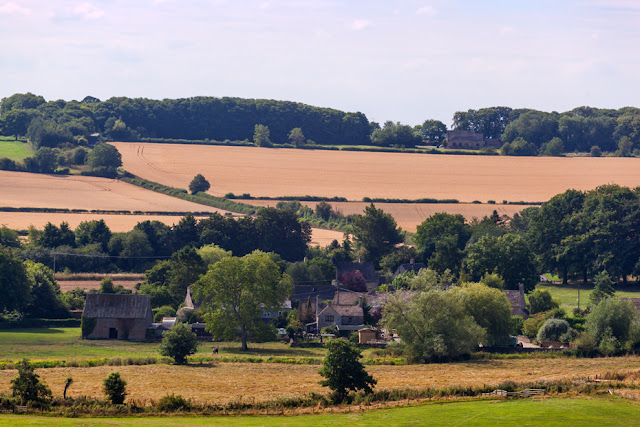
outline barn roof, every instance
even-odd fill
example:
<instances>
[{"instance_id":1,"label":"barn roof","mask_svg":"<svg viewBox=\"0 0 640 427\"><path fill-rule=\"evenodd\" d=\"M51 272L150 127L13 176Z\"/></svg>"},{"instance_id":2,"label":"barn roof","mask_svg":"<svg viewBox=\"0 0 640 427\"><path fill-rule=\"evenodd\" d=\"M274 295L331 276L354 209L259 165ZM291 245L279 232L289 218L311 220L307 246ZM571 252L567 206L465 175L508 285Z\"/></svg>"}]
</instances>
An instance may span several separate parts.
<instances>
[{"instance_id":1,"label":"barn roof","mask_svg":"<svg viewBox=\"0 0 640 427\"><path fill-rule=\"evenodd\" d=\"M138 318L145 319L151 311L151 305L149 295L121 294L88 294L86 298L83 314L84 317L101 318L118 318L133 319Z\"/></svg>"}]
</instances>

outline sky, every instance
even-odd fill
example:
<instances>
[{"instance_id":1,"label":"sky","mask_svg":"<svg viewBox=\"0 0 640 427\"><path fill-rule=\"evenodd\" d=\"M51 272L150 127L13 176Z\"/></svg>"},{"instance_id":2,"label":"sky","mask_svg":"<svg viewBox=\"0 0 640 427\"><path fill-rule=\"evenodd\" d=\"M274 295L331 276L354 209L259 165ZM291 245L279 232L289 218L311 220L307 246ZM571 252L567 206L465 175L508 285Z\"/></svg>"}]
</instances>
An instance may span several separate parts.
<instances>
[{"instance_id":1,"label":"sky","mask_svg":"<svg viewBox=\"0 0 640 427\"><path fill-rule=\"evenodd\" d=\"M80 1L40 0L0 0L0 98L16 93L32 92L48 99L80 100L89 95L105 100L113 96L142 97L156 99L201 96L257 98L287 100L365 114L371 120L382 123L389 120L417 126L427 119L438 119L450 126L454 112L493 106L505 106L563 112L582 105L604 108L640 106L640 0L441 0L102 0Z\"/></svg>"}]
</instances>

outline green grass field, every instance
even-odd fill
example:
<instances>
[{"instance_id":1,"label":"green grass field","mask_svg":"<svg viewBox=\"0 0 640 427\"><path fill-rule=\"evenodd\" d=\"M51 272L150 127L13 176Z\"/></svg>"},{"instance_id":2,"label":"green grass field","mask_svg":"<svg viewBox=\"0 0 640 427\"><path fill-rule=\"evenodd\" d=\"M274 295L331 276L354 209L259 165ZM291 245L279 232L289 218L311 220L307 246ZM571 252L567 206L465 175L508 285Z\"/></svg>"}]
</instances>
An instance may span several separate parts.
<instances>
[{"instance_id":1,"label":"green grass field","mask_svg":"<svg viewBox=\"0 0 640 427\"><path fill-rule=\"evenodd\" d=\"M538 284L536 289L545 289L551 292L553 298L557 300L567 311L567 315L572 315L572 310L578 306L578 288L577 284L562 285L560 284ZM616 287L615 297L626 297L624 298L640 297L640 285L635 284L624 287ZM594 287L590 283L586 286L580 283L580 305L581 309L586 308L590 303L589 297Z\"/></svg>"},{"instance_id":2,"label":"green grass field","mask_svg":"<svg viewBox=\"0 0 640 427\"><path fill-rule=\"evenodd\" d=\"M23 426L43 425L54 426L128 426L151 425L176 426L294 426L305 425L322 426L339 425L343 426L412 425L447 426L539 426L563 426L567 425L590 426L628 426L637 425L640 414L640 405L636 402L609 396L558 398L535 400L491 400L432 403L408 407L335 414L288 416L182 416L156 417L88 418L67 418L26 415L0 415L0 425Z\"/></svg>"},{"instance_id":3,"label":"green grass field","mask_svg":"<svg viewBox=\"0 0 640 427\"><path fill-rule=\"evenodd\" d=\"M0 139L0 158L5 157L15 161L21 160L29 156L33 155L33 151L29 145L25 142L21 141L15 141L13 137L6 137L2 136Z\"/></svg>"},{"instance_id":4,"label":"green grass field","mask_svg":"<svg viewBox=\"0 0 640 427\"><path fill-rule=\"evenodd\" d=\"M138 357L159 356L158 349L159 343L152 343L109 340L81 340L80 328L35 328L27 329L0 330L0 342L2 346L0 353L0 362L7 361L15 361L26 357L33 360L99 358L124 357ZM198 354L209 355L214 345L219 349L221 355L255 356L324 357L325 350L321 348L292 348L282 343L263 343L259 344L249 343L249 352L241 352L239 342L202 342Z\"/></svg>"}]
</instances>

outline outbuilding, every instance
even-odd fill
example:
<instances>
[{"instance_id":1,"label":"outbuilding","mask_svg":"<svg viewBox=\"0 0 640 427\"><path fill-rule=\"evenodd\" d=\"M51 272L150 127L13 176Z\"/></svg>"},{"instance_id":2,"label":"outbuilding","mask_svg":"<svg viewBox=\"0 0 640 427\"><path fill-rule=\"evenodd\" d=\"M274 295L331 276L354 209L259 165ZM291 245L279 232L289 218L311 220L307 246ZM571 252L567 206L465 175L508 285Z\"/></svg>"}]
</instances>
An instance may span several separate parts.
<instances>
[{"instance_id":1,"label":"outbuilding","mask_svg":"<svg viewBox=\"0 0 640 427\"><path fill-rule=\"evenodd\" d=\"M153 316L149 295L121 294L88 294L86 298L82 318L82 337L89 339L109 339L142 340L146 338L147 329L153 322Z\"/></svg>"}]
</instances>

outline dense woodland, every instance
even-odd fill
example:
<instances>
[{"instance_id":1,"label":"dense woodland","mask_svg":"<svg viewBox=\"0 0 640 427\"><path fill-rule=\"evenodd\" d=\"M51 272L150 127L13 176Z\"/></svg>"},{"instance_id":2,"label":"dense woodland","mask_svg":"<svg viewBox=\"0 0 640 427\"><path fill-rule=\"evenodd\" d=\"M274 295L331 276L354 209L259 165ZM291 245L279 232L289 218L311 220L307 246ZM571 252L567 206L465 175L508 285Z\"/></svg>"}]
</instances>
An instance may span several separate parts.
<instances>
[{"instance_id":1,"label":"dense woodland","mask_svg":"<svg viewBox=\"0 0 640 427\"><path fill-rule=\"evenodd\" d=\"M428 119L416 126L388 121L381 125L370 121L360 112L352 113L285 101L204 97L156 100L140 98L113 97L105 101L89 96L80 101L46 101L43 97L28 93L4 97L0 103L0 132L5 135L26 136L36 151L41 147L57 148L87 145L95 133L107 140L133 141L148 138L152 140L212 141L244 143L265 146L276 144L298 147L313 145L370 145L382 147L411 148L421 144L446 145L447 126L439 120ZM454 130L470 130L481 133L487 138L499 139L504 143L500 153L506 155L559 155L576 152L588 152L595 157L607 153L619 156L637 155L640 150L640 108L602 109L584 106L562 113L504 107L492 107L456 112L452 118Z\"/></svg>"}]
</instances>

